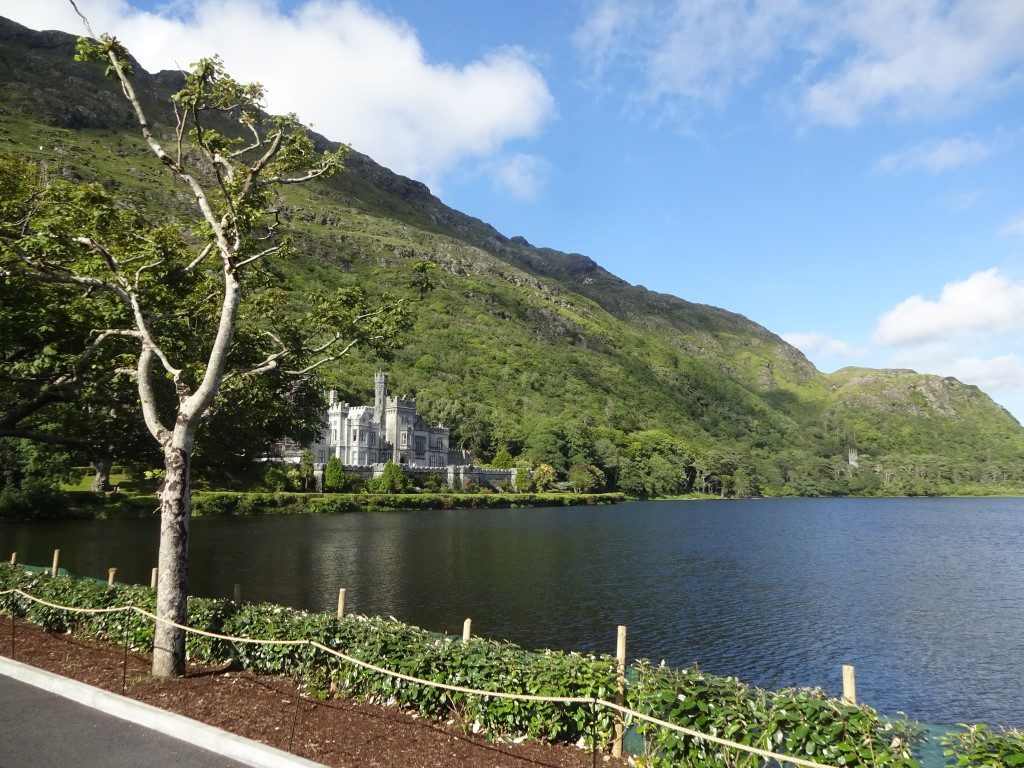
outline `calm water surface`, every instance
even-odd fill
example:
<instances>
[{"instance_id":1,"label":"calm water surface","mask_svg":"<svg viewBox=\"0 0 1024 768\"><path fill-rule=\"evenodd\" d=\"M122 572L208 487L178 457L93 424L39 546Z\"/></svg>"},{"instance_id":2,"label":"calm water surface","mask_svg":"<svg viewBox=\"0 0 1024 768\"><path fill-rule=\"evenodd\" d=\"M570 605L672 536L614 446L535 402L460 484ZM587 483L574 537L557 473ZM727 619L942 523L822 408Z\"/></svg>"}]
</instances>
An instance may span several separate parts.
<instances>
[{"instance_id":1,"label":"calm water surface","mask_svg":"<svg viewBox=\"0 0 1024 768\"><path fill-rule=\"evenodd\" d=\"M458 634L464 617L473 617L474 633L532 646L613 652L617 623L629 626L629 654L731 675L764 687L819 686L839 695L842 663L856 665L860 698L882 711L935 723L982 721L1024 727L1024 499L789 499L709 502L649 502L594 508L432 512L193 520L192 592L227 597L239 581L246 599L273 601L314 610L333 610L339 586L346 586L350 611L392 616L431 629ZM146 583L156 559L157 523L131 520L0 525L0 554L18 550L21 561L47 565L53 548L62 548L62 563L73 571L102 577L115 564L121 580Z\"/></svg>"}]
</instances>

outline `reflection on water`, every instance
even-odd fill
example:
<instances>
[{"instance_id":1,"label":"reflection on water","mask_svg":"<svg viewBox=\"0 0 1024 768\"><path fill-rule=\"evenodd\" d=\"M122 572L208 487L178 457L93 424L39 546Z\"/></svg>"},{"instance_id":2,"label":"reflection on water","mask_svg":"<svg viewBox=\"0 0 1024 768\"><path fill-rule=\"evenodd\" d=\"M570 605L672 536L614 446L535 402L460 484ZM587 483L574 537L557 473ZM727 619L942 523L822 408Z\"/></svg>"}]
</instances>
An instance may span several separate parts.
<instances>
[{"instance_id":1,"label":"reflection on water","mask_svg":"<svg viewBox=\"0 0 1024 768\"><path fill-rule=\"evenodd\" d=\"M765 686L820 686L839 694L841 664L856 664L860 698L879 709L933 722L983 721L1024 726L1024 687L1019 670L1024 658L1024 501L1017 499L844 499L633 503L609 507L300 516L193 520L191 591L202 595L231 596L234 582L242 583L244 598L330 611L344 585L350 611L393 616L430 629L458 633L464 617L472 617L475 633L539 647L613 651L617 623L629 626L629 655L689 664ZM146 583L156 559L157 521L78 521L62 523L0 525L0 555L17 549L21 561L47 564L53 548L62 548L62 563L73 571L101 577L115 564L121 580Z\"/></svg>"}]
</instances>

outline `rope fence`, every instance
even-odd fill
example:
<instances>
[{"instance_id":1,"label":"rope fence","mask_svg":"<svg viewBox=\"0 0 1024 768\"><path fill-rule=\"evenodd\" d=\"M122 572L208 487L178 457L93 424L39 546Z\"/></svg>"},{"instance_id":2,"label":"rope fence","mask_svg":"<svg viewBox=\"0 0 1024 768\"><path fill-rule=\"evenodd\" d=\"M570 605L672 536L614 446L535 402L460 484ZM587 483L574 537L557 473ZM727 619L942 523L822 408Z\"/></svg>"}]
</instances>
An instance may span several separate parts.
<instances>
[{"instance_id":1,"label":"rope fence","mask_svg":"<svg viewBox=\"0 0 1024 768\"><path fill-rule=\"evenodd\" d=\"M265 639L230 636L199 629L167 619L133 605L104 608L83 608L53 603L18 589L0 590L0 596L15 594L49 608L77 613L98 614L130 611L159 623L173 626L185 632L234 643L286 646L307 646L317 648L350 664L387 676L419 685L469 695L507 699L515 701L601 707L618 713L629 721L640 720L695 739L744 752L765 759L806 768L838 768L831 765L762 749L684 727L631 709L620 704L594 697L576 697L550 696L491 691L428 680L392 670L348 655L313 640L305 639Z\"/></svg>"}]
</instances>

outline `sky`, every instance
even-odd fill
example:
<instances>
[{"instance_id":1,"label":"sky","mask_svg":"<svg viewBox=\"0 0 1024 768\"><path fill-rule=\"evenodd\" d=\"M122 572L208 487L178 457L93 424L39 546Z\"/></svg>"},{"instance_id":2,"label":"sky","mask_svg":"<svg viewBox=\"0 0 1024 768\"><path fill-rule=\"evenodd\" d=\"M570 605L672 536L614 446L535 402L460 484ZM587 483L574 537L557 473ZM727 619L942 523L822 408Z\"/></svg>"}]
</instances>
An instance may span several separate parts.
<instances>
[{"instance_id":1,"label":"sky","mask_svg":"<svg viewBox=\"0 0 1024 768\"><path fill-rule=\"evenodd\" d=\"M345 141L396 172L424 181L445 203L538 245L585 254L629 282L742 314L787 338L826 373L848 365L909 368L975 383L1024 422L1024 44L1024 0L520 0L501 3L455 0L78 0L95 27L120 37L148 71L184 67L201 56L219 52L232 75L265 84L271 111L293 111L330 139ZM30 27L81 32L80 22L64 0L0 0L0 13Z\"/></svg>"}]
</instances>

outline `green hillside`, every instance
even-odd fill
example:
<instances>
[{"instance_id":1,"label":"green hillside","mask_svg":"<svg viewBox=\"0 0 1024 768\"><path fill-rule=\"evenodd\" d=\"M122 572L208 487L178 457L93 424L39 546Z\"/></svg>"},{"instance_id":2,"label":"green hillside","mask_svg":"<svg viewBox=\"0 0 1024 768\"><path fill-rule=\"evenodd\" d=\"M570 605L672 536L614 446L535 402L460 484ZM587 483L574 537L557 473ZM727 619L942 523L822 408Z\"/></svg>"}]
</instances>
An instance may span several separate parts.
<instances>
[{"instance_id":1,"label":"green hillside","mask_svg":"<svg viewBox=\"0 0 1024 768\"><path fill-rule=\"evenodd\" d=\"M629 285L586 257L537 247L445 206L420 183L391 173L363 155L351 154L344 173L328 181L289 190L284 215L299 255L267 265L298 306L311 288L328 289L357 282L372 292L406 290L411 264L424 258L437 264L437 288L418 304L416 328L389 366L394 390L416 393L422 413L452 428L455 439L486 461L500 448L534 463L550 463L562 472L581 462L599 467L607 483L637 493L671 493L695 490L746 495L778 493L912 493L1001 491L1024 486L1024 428L980 390L951 379L897 371L847 369L825 376L774 333L735 313ZM0 150L22 153L42 164L48 177L97 182L156 219L169 219L189 203L147 151L118 89L103 77L102 67L73 62L74 38L58 32L38 33L0 19ZM150 75L137 68L136 85L158 133L168 132L168 98L182 82L175 72ZM357 356L324 374L352 403L370 401L375 360ZM846 462L851 447L860 451L859 469Z\"/></svg>"}]
</instances>

